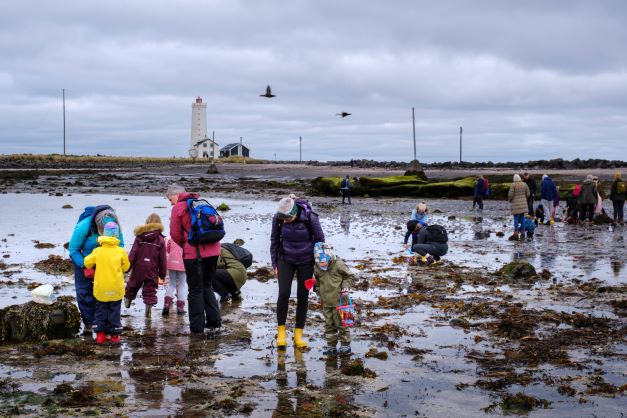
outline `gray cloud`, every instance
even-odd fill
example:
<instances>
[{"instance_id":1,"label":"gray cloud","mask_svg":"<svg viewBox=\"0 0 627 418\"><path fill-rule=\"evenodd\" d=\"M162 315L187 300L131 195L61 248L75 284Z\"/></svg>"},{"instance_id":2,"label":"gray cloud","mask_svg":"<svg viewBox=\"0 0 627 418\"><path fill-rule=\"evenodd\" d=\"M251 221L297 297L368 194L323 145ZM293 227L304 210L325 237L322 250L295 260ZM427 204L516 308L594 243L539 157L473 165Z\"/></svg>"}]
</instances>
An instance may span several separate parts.
<instances>
[{"instance_id":1,"label":"gray cloud","mask_svg":"<svg viewBox=\"0 0 627 418\"><path fill-rule=\"evenodd\" d=\"M198 94L206 100L209 135L214 129L220 145L235 141L241 136L257 158L298 159L298 136L303 136L304 158L324 160L359 158L406 161L412 158L411 107L416 107L416 128L420 161L457 160L459 126L464 126L465 160L522 160L542 158L624 158L627 153L627 57L623 52L627 5L620 1L437 2L375 1L184 1L173 3L140 1L100 3L69 1L64 2L4 1L0 24L0 153L62 151L61 88L67 88L68 152L78 154L185 156L188 146L191 103ZM258 97L268 83L278 96L271 100ZM344 120L334 115L341 110L353 113Z\"/></svg>"}]
</instances>

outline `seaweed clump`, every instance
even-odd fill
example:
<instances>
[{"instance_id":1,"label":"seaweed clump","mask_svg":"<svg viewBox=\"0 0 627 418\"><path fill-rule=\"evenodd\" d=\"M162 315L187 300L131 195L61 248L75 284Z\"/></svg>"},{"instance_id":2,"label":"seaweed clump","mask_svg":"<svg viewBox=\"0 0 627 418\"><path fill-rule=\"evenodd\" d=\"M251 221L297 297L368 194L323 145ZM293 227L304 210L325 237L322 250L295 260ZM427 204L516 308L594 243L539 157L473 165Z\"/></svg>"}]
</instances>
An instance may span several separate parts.
<instances>
[{"instance_id":1,"label":"seaweed clump","mask_svg":"<svg viewBox=\"0 0 627 418\"><path fill-rule=\"evenodd\" d=\"M341 371L344 375L351 376L359 376L371 378L376 378L376 373L372 370L364 366L364 362L360 359L356 359L347 362L341 366Z\"/></svg>"},{"instance_id":2,"label":"seaweed clump","mask_svg":"<svg viewBox=\"0 0 627 418\"><path fill-rule=\"evenodd\" d=\"M524 262L519 261L515 261L507 264L497 271L497 274L503 278L509 280L529 280L538 276L535 269L531 264Z\"/></svg>"},{"instance_id":3,"label":"seaweed clump","mask_svg":"<svg viewBox=\"0 0 627 418\"><path fill-rule=\"evenodd\" d=\"M48 274L57 275L68 275L73 273L73 265L71 260L62 257L57 255L50 255L47 259L34 263L34 267Z\"/></svg>"},{"instance_id":4,"label":"seaweed clump","mask_svg":"<svg viewBox=\"0 0 627 418\"><path fill-rule=\"evenodd\" d=\"M38 342L53 339L74 337L79 332L81 321L80 314L74 302L74 298L70 296L61 296L51 305L38 304L32 301L19 305L13 305L0 310L0 342L9 341L23 342L27 341Z\"/></svg>"},{"instance_id":5,"label":"seaweed clump","mask_svg":"<svg viewBox=\"0 0 627 418\"><path fill-rule=\"evenodd\" d=\"M539 407L545 409L550 408L551 402L547 400L529 396L519 392L514 395L506 394L499 403L492 404L484 409L487 412L492 412L499 405L501 409L505 414L512 413L521 413L528 412Z\"/></svg>"}]
</instances>

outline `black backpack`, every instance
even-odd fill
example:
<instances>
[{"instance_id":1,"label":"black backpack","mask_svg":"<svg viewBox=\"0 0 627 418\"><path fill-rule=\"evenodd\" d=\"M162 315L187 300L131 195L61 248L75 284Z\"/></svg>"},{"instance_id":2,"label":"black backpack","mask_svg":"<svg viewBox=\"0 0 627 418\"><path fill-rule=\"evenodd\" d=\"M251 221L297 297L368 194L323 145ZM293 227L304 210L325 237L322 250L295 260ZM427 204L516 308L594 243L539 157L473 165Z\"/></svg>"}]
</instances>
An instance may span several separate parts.
<instances>
[{"instance_id":1,"label":"black backpack","mask_svg":"<svg viewBox=\"0 0 627 418\"><path fill-rule=\"evenodd\" d=\"M431 238L432 241L440 243L446 243L448 240L447 232L445 228L439 225L430 225L426 227L428 228L427 229L430 234Z\"/></svg>"},{"instance_id":2,"label":"black backpack","mask_svg":"<svg viewBox=\"0 0 627 418\"><path fill-rule=\"evenodd\" d=\"M230 252L239 262L243 264L245 268L251 267L253 260L253 256L251 252L244 248L240 246L230 243L222 243L220 246Z\"/></svg>"}]
</instances>

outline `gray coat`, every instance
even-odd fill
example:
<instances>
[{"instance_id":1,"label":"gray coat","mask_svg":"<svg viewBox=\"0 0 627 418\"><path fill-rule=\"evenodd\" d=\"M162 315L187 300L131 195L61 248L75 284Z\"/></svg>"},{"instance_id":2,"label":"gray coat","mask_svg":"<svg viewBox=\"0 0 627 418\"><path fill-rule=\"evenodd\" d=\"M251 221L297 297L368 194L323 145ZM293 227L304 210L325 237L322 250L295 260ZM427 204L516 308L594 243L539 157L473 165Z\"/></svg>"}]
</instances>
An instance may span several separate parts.
<instances>
[{"instance_id":1,"label":"gray coat","mask_svg":"<svg viewBox=\"0 0 627 418\"><path fill-rule=\"evenodd\" d=\"M515 215L528 212L528 199L530 195L529 189L526 183L521 181L519 182L513 182L510 187L508 194L508 200L511 205L511 213Z\"/></svg>"},{"instance_id":2,"label":"gray coat","mask_svg":"<svg viewBox=\"0 0 627 418\"><path fill-rule=\"evenodd\" d=\"M598 200L598 194L596 186L593 180L585 180L582 184L581 191L579 197L579 204L597 204Z\"/></svg>"}]
</instances>

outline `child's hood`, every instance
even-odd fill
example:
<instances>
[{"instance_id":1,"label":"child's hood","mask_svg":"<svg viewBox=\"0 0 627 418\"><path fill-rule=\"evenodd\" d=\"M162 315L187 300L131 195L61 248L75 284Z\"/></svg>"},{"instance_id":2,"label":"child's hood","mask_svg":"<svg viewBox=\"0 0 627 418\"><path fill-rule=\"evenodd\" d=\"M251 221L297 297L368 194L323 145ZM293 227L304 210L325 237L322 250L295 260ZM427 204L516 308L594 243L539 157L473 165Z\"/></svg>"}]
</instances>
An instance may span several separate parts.
<instances>
[{"instance_id":1,"label":"child's hood","mask_svg":"<svg viewBox=\"0 0 627 418\"><path fill-rule=\"evenodd\" d=\"M134 231L135 236L138 236L143 235L150 232L156 232L158 233L154 235L159 235L163 232L164 228L162 224L160 223L147 223L149 224L140 225L135 228Z\"/></svg>"},{"instance_id":2,"label":"child's hood","mask_svg":"<svg viewBox=\"0 0 627 418\"><path fill-rule=\"evenodd\" d=\"M117 238L110 236L99 236L98 239L98 243L102 246L115 246L115 247L119 246L120 242L121 241Z\"/></svg>"}]
</instances>

